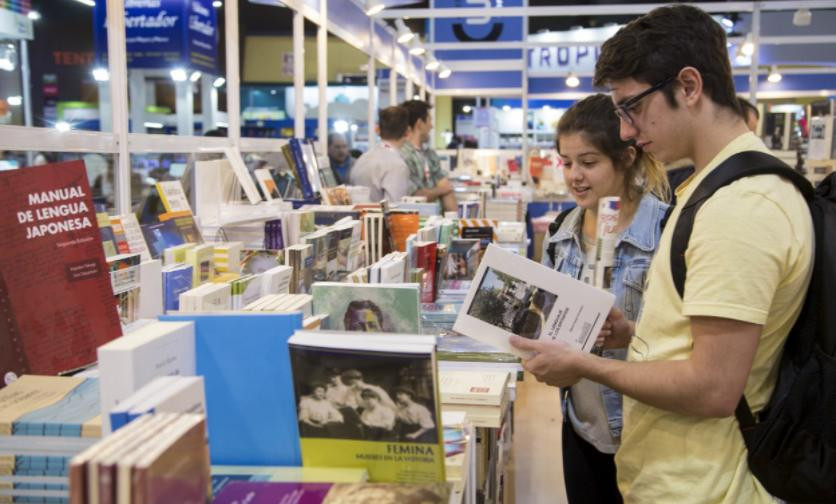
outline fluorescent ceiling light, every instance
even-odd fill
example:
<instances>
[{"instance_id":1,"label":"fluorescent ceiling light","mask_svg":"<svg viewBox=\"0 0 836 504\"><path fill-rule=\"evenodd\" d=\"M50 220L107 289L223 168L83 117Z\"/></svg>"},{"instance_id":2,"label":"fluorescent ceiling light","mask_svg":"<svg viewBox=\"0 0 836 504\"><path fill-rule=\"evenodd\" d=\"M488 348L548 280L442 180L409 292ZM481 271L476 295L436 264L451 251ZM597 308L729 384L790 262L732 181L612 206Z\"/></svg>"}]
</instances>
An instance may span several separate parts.
<instances>
[{"instance_id":1,"label":"fluorescent ceiling light","mask_svg":"<svg viewBox=\"0 0 836 504\"><path fill-rule=\"evenodd\" d=\"M429 71L433 71L437 70L440 66L441 65L440 63L437 59L432 56L430 56L425 66L425 69Z\"/></svg>"},{"instance_id":2,"label":"fluorescent ceiling light","mask_svg":"<svg viewBox=\"0 0 836 504\"><path fill-rule=\"evenodd\" d=\"M147 128L157 129L161 129L165 126L161 123L155 122L144 122L144 126Z\"/></svg>"},{"instance_id":3,"label":"fluorescent ceiling light","mask_svg":"<svg viewBox=\"0 0 836 504\"><path fill-rule=\"evenodd\" d=\"M442 65L441 69L439 72L438 77L442 79L444 79L448 78L452 74L452 70L451 69L447 67Z\"/></svg>"},{"instance_id":4,"label":"fluorescent ceiling light","mask_svg":"<svg viewBox=\"0 0 836 504\"><path fill-rule=\"evenodd\" d=\"M579 86L580 85L580 81L578 77L575 73L569 73L569 74L566 79L565 82L568 87L574 88Z\"/></svg>"},{"instance_id":5,"label":"fluorescent ceiling light","mask_svg":"<svg viewBox=\"0 0 836 504\"><path fill-rule=\"evenodd\" d=\"M373 16L383 11L386 7L382 0L366 0L365 13L369 16Z\"/></svg>"},{"instance_id":6,"label":"fluorescent ceiling light","mask_svg":"<svg viewBox=\"0 0 836 504\"><path fill-rule=\"evenodd\" d=\"M188 75L185 69L181 68L175 68L170 71L170 75L172 80L176 82L182 82L187 81Z\"/></svg>"},{"instance_id":7,"label":"fluorescent ceiling light","mask_svg":"<svg viewBox=\"0 0 836 504\"><path fill-rule=\"evenodd\" d=\"M29 19L33 21L37 21L41 19L41 15L38 11L32 10L27 14L27 15Z\"/></svg>"},{"instance_id":8,"label":"fluorescent ceiling light","mask_svg":"<svg viewBox=\"0 0 836 504\"><path fill-rule=\"evenodd\" d=\"M59 131L62 132L66 132L71 130L72 128L71 124L65 121L59 121L55 124L55 128Z\"/></svg>"},{"instance_id":9,"label":"fluorescent ceiling light","mask_svg":"<svg viewBox=\"0 0 836 504\"><path fill-rule=\"evenodd\" d=\"M78 2L90 7L95 7L95 0L75 0Z\"/></svg>"},{"instance_id":10,"label":"fluorescent ceiling light","mask_svg":"<svg viewBox=\"0 0 836 504\"><path fill-rule=\"evenodd\" d=\"M225 78L223 77L219 77L214 80L213 85L215 88L219 88L223 86L225 83Z\"/></svg>"},{"instance_id":11,"label":"fluorescent ceiling light","mask_svg":"<svg viewBox=\"0 0 836 504\"><path fill-rule=\"evenodd\" d=\"M778 72L777 67L776 65L773 65L767 78L768 82L773 83L777 83L781 81L782 79L782 75Z\"/></svg>"},{"instance_id":12,"label":"fluorescent ceiling light","mask_svg":"<svg viewBox=\"0 0 836 504\"><path fill-rule=\"evenodd\" d=\"M200 71L195 71L190 75L189 80L194 83L198 81L201 78L202 74Z\"/></svg>"},{"instance_id":13,"label":"fluorescent ceiling light","mask_svg":"<svg viewBox=\"0 0 836 504\"><path fill-rule=\"evenodd\" d=\"M22 97L20 96L9 96L6 101L11 106L20 106L22 103Z\"/></svg>"},{"instance_id":14,"label":"fluorescent ceiling light","mask_svg":"<svg viewBox=\"0 0 836 504\"><path fill-rule=\"evenodd\" d=\"M101 67L93 69L92 74L95 81L101 82L105 82L109 81L109 72L107 68Z\"/></svg>"}]
</instances>

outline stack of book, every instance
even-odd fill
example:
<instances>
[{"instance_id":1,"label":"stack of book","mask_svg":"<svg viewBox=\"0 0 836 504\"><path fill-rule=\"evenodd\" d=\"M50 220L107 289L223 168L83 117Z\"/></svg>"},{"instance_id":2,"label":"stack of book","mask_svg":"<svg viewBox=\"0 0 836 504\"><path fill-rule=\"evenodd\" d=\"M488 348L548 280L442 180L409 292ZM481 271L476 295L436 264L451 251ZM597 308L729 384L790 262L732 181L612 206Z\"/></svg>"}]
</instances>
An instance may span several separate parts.
<instances>
[{"instance_id":1,"label":"stack of book","mask_svg":"<svg viewBox=\"0 0 836 504\"><path fill-rule=\"evenodd\" d=\"M386 255L379 260L368 267L369 277L369 283L399 283L406 281L407 266L406 259L407 255L406 252L393 252Z\"/></svg>"},{"instance_id":2,"label":"stack of book","mask_svg":"<svg viewBox=\"0 0 836 504\"><path fill-rule=\"evenodd\" d=\"M232 309L232 292L230 283L208 283L194 288L180 294L179 305L179 311L184 312L208 312L227 311Z\"/></svg>"},{"instance_id":3,"label":"stack of book","mask_svg":"<svg viewBox=\"0 0 836 504\"><path fill-rule=\"evenodd\" d=\"M204 415L159 413L143 416L92 446L72 459L70 466L70 502L74 504L97 502L132 502L141 503L164 502L203 502L210 497L210 466L206 424Z\"/></svg>"},{"instance_id":4,"label":"stack of book","mask_svg":"<svg viewBox=\"0 0 836 504\"><path fill-rule=\"evenodd\" d=\"M445 411L462 411L466 413L468 421L477 427L499 428L510 399L508 386L510 374L506 371L500 372L470 371L448 371L440 370L439 376L442 406Z\"/></svg>"},{"instance_id":5,"label":"stack of book","mask_svg":"<svg viewBox=\"0 0 836 504\"><path fill-rule=\"evenodd\" d=\"M102 434L101 418L99 414L99 379L85 378L24 375L0 391L0 451L4 456L0 458L0 502L50 502L68 498L69 459L97 442Z\"/></svg>"},{"instance_id":6,"label":"stack of book","mask_svg":"<svg viewBox=\"0 0 836 504\"><path fill-rule=\"evenodd\" d=\"M158 377L136 391L110 410L109 417L111 429L115 431L142 416L149 413L183 413L206 414L205 402L204 381L203 377L170 375Z\"/></svg>"},{"instance_id":7,"label":"stack of book","mask_svg":"<svg viewBox=\"0 0 836 504\"><path fill-rule=\"evenodd\" d=\"M281 313L302 312L305 318L312 316L312 311L313 297L308 294L271 294L262 297L251 303L243 307L244 311Z\"/></svg>"}]
</instances>

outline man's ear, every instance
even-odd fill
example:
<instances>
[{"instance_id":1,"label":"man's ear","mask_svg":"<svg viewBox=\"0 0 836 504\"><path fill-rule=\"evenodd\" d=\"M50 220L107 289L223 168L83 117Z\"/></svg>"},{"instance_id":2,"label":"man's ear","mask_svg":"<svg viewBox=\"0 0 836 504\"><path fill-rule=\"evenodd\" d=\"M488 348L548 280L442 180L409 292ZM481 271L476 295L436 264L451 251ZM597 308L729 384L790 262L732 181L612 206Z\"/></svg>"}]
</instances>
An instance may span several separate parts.
<instances>
[{"instance_id":1,"label":"man's ear","mask_svg":"<svg viewBox=\"0 0 836 504\"><path fill-rule=\"evenodd\" d=\"M703 89L703 81L701 73L696 68L688 66L681 69L678 76L678 80L681 91L684 96L684 101L686 106L693 106L698 100L701 97Z\"/></svg>"}]
</instances>

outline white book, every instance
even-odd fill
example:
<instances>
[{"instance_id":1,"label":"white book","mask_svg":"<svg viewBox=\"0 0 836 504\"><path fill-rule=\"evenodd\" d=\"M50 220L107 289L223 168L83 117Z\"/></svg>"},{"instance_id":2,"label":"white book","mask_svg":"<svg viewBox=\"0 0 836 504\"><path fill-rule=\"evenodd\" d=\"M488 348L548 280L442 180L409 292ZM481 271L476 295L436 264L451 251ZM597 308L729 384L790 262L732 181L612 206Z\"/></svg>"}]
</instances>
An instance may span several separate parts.
<instances>
[{"instance_id":1,"label":"white book","mask_svg":"<svg viewBox=\"0 0 836 504\"><path fill-rule=\"evenodd\" d=\"M530 352L523 352L509 345L509 337L514 334L531 339L550 341L561 341L581 351L587 352L591 350L614 302L614 295L587 284L490 243L473 279L453 328L458 332L524 358L530 357Z\"/></svg>"},{"instance_id":2,"label":"white book","mask_svg":"<svg viewBox=\"0 0 836 504\"><path fill-rule=\"evenodd\" d=\"M194 324L190 322L164 322L160 321L143 327L133 332L129 333L98 348L98 358L100 377L100 387L103 430L108 433L110 429L108 414L110 410L141 387L158 376L175 375L193 376L195 372L195 339Z\"/></svg>"},{"instance_id":3,"label":"white book","mask_svg":"<svg viewBox=\"0 0 836 504\"><path fill-rule=\"evenodd\" d=\"M439 383L442 403L487 405L500 406L505 396L510 374L506 372L474 371L445 371L439 370Z\"/></svg>"},{"instance_id":4,"label":"white book","mask_svg":"<svg viewBox=\"0 0 836 504\"><path fill-rule=\"evenodd\" d=\"M139 318L149 318L154 319L163 313L162 261L158 259L145 261L140 264L140 295L138 315Z\"/></svg>"},{"instance_id":5,"label":"white book","mask_svg":"<svg viewBox=\"0 0 836 504\"><path fill-rule=\"evenodd\" d=\"M379 283L403 283L405 276L405 269L406 267L404 258L397 255L389 255L385 261L381 261L379 269Z\"/></svg>"},{"instance_id":6,"label":"white book","mask_svg":"<svg viewBox=\"0 0 836 504\"><path fill-rule=\"evenodd\" d=\"M136 405L140 404L148 398L157 393L179 378L175 375L157 377L123 400L110 410L109 416L111 428L115 430L125 425L130 421L129 417L129 413Z\"/></svg>"},{"instance_id":7,"label":"white book","mask_svg":"<svg viewBox=\"0 0 836 504\"><path fill-rule=\"evenodd\" d=\"M167 381L166 385L137 404L129 411L129 415L132 419L147 413L186 413L205 414L205 395L204 380L202 376L189 376L187 377L177 377L173 380Z\"/></svg>"},{"instance_id":8,"label":"white book","mask_svg":"<svg viewBox=\"0 0 836 504\"><path fill-rule=\"evenodd\" d=\"M243 249L244 242L236 241L234 242L226 242L218 244L214 244L214 252L213 257L215 270L218 272L224 272L241 273L241 256Z\"/></svg>"},{"instance_id":9,"label":"white book","mask_svg":"<svg viewBox=\"0 0 836 504\"><path fill-rule=\"evenodd\" d=\"M124 231L127 243L131 253L140 253L143 261L150 260L151 256L146 242L140 226L137 219L136 215L132 213L128 213L117 216L117 218L121 224Z\"/></svg>"},{"instance_id":10,"label":"white book","mask_svg":"<svg viewBox=\"0 0 836 504\"><path fill-rule=\"evenodd\" d=\"M221 284L208 284L205 290L198 293L194 300L196 304L195 311L202 312L209 312L228 311L232 309L231 285L226 282Z\"/></svg>"},{"instance_id":11,"label":"white book","mask_svg":"<svg viewBox=\"0 0 836 504\"><path fill-rule=\"evenodd\" d=\"M293 272L293 267L285 265L282 265L271 268L263 273L262 289L261 295L276 294L284 294L289 293L291 279Z\"/></svg>"}]
</instances>

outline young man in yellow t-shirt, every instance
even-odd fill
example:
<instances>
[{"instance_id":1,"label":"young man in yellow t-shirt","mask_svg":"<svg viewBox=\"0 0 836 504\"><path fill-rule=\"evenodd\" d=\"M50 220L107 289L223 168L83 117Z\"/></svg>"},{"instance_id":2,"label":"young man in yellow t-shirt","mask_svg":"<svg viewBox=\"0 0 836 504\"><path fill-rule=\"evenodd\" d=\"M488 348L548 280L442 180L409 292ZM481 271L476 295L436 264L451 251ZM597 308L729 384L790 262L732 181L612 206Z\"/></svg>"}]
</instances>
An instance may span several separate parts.
<instances>
[{"instance_id":1,"label":"young man in yellow t-shirt","mask_svg":"<svg viewBox=\"0 0 836 504\"><path fill-rule=\"evenodd\" d=\"M775 501L747 468L746 449L733 412L743 393L754 413L764 408L774 388L781 352L787 336L799 314L811 274L813 254L812 222L806 202L791 183L771 174L744 178L717 191L697 212L686 255L687 273L683 299L676 292L670 269L671 239L681 208L674 209L649 270L643 312L635 327L614 310L602 334L606 347L629 346L627 363L580 353L558 343L511 338L513 346L538 353L524 365L540 380L555 386L568 386L585 377L625 394L622 442L616 457L619 488L626 502L725 503L758 503ZM695 162L695 174L677 189L677 199L684 204L707 174L735 153L750 150L768 152L761 140L749 131L741 117L733 84L724 31L707 13L689 5L678 5L657 9L627 25L604 44L596 67L595 84L609 86L621 121L621 134L665 162L688 157Z\"/></svg>"}]
</instances>

